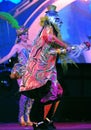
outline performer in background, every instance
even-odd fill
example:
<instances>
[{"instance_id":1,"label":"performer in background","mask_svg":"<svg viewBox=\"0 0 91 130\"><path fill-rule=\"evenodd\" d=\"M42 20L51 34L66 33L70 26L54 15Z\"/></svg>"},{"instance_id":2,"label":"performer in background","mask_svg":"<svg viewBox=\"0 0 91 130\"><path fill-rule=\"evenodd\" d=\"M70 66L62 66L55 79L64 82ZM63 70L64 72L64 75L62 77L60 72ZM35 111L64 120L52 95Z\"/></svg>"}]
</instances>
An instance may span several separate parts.
<instances>
[{"instance_id":1,"label":"performer in background","mask_svg":"<svg viewBox=\"0 0 91 130\"><path fill-rule=\"evenodd\" d=\"M18 84L20 87L21 78L25 72L25 69L27 61L29 57L29 53L31 53L31 46L32 48L31 44L28 39L28 29L22 26L21 28L17 29L17 40L16 42L10 51L8 55L7 55L1 59L0 60L0 64L1 64L7 60L9 59L16 54L17 54L18 58L18 63L15 63L13 68L12 69L10 76L13 79L17 79ZM26 125L32 126L32 122L30 120L30 113L33 102L33 99L31 99L23 95L20 96L19 105L19 118L18 120L21 126L28 126Z\"/></svg>"}]
</instances>

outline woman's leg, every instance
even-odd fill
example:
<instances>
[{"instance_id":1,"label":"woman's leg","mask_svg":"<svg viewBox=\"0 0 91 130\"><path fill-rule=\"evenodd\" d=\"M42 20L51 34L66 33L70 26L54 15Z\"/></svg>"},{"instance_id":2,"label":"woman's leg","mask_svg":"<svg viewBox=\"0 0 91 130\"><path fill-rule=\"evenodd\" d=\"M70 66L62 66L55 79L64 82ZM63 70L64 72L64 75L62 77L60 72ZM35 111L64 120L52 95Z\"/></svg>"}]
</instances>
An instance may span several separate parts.
<instances>
[{"instance_id":1,"label":"woman's leg","mask_svg":"<svg viewBox=\"0 0 91 130\"><path fill-rule=\"evenodd\" d=\"M18 119L19 123L23 126L26 126L27 125L25 121L25 105L27 98L26 96L22 95L20 96L19 105L19 110Z\"/></svg>"},{"instance_id":2,"label":"woman's leg","mask_svg":"<svg viewBox=\"0 0 91 130\"><path fill-rule=\"evenodd\" d=\"M34 130L56 130L56 126L55 128L54 123L53 119L54 121L54 116L57 109L60 101L55 101L49 104L47 104L45 105L40 102L39 104L38 102L37 111L40 107L41 109L42 107L40 115L36 115L39 116L39 118L38 116L39 120L37 120L37 123L33 125Z\"/></svg>"},{"instance_id":3,"label":"woman's leg","mask_svg":"<svg viewBox=\"0 0 91 130\"><path fill-rule=\"evenodd\" d=\"M25 106L25 115L24 113L25 117L25 120L28 126L32 126L33 124L31 121L30 116L31 118L31 113L30 115L31 111L34 101L35 100L27 97L26 103Z\"/></svg>"}]
</instances>

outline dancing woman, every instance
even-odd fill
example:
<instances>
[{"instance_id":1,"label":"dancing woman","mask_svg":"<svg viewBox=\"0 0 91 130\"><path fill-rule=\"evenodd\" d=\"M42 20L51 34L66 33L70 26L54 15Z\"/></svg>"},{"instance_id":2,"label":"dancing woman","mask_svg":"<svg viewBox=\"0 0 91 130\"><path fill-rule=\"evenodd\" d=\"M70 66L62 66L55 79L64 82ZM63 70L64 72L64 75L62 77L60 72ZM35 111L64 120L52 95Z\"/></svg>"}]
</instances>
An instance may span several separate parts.
<instances>
[{"instance_id":1,"label":"dancing woman","mask_svg":"<svg viewBox=\"0 0 91 130\"><path fill-rule=\"evenodd\" d=\"M26 28L22 26L21 28L17 30L17 40L15 45L14 43L14 45L10 51L8 55L7 55L1 59L0 60L0 64L1 64L9 59L16 54L18 55L18 63L15 63L13 68L12 69L10 76L13 79L17 79L18 84L20 87L21 79L21 78L25 72L25 69L27 61L29 57L29 54L31 50L31 45L29 41L28 43L28 29L26 29ZM18 120L21 126L32 125L32 122L30 120L30 112L32 107L33 101L33 99L31 99L23 95L20 96L19 105L19 116Z\"/></svg>"},{"instance_id":2,"label":"dancing woman","mask_svg":"<svg viewBox=\"0 0 91 130\"><path fill-rule=\"evenodd\" d=\"M51 108L50 109L50 114L47 115L43 117L44 118L40 120L40 122L46 119L50 123L57 107L55 100L62 96L63 91L62 87L59 83L57 79L57 72L56 67L57 53L52 54L51 52L58 50L60 48L67 48L67 46L63 41L58 38L60 33L56 25L51 23L46 15L43 19L45 19L44 22L41 33L36 41L36 42L32 48L26 68L26 72L25 73L22 77L22 81L20 89L20 92L25 95L29 97L33 97L34 95L35 101L38 105L40 102L40 108L44 104L50 101L54 102L53 103ZM33 93L34 91L35 93L35 94ZM38 128L33 128L36 129ZM53 125L52 126L53 128Z\"/></svg>"}]
</instances>

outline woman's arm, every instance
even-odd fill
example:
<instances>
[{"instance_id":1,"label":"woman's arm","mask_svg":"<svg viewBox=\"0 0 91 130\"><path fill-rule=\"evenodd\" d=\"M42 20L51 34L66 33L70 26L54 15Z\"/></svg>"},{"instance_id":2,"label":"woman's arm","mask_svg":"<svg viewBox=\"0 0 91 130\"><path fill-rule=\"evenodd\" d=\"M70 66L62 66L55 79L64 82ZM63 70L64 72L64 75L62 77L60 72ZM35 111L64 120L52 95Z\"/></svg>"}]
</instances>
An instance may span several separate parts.
<instances>
[{"instance_id":1,"label":"woman's arm","mask_svg":"<svg viewBox=\"0 0 91 130\"><path fill-rule=\"evenodd\" d=\"M53 41L54 41L60 45L61 46L65 48L67 48L67 44L66 44L60 40L54 35L52 37Z\"/></svg>"},{"instance_id":2,"label":"woman's arm","mask_svg":"<svg viewBox=\"0 0 91 130\"><path fill-rule=\"evenodd\" d=\"M8 54L9 55L7 55L1 59L0 60L0 64L4 63L6 61L14 55L18 50L18 45L17 44L13 46L11 50Z\"/></svg>"}]
</instances>

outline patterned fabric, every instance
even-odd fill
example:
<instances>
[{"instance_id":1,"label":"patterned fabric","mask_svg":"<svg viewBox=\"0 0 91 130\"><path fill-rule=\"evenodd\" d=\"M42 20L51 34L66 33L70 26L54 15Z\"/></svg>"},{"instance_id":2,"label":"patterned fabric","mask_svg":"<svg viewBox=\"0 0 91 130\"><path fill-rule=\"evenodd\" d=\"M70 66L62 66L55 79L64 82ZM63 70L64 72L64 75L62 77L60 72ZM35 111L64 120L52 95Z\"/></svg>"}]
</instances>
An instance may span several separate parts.
<instances>
[{"instance_id":1,"label":"patterned fabric","mask_svg":"<svg viewBox=\"0 0 91 130\"><path fill-rule=\"evenodd\" d=\"M50 29L49 31L48 28L46 30L44 29L41 35L34 46L33 47L31 52L30 57L27 64L26 71L22 79L23 79L23 85L26 87L20 87L20 91L32 90L33 89L39 88L46 84L48 80L50 80L56 83L58 82L57 79L56 74L57 76L56 68L55 66L57 54L56 53L54 54L50 54L50 50L51 51L55 49L51 46L51 42L55 41L54 40L52 36L53 35L47 35L50 33ZM58 43L58 38L57 41Z\"/></svg>"},{"instance_id":2,"label":"patterned fabric","mask_svg":"<svg viewBox=\"0 0 91 130\"><path fill-rule=\"evenodd\" d=\"M29 57L29 53L28 49L24 48L25 49L22 49L20 53L18 55L18 61L19 63L14 64L14 67L12 68L11 75L12 73L15 74L17 73L18 75L17 79L19 77L20 79L25 72L25 69L27 61Z\"/></svg>"},{"instance_id":3,"label":"patterned fabric","mask_svg":"<svg viewBox=\"0 0 91 130\"><path fill-rule=\"evenodd\" d=\"M19 102L19 112L18 119L20 123L21 119L22 115L23 116L25 121L27 122L28 118L29 115L32 107L33 101L33 99L31 99L23 95L21 95Z\"/></svg>"},{"instance_id":4,"label":"patterned fabric","mask_svg":"<svg viewBox=\"0 0 91 130\"><path fill-rule=\"evenodd\" d=\"M21 95L19 102L19 112L18 119L20 123L21 121L21 117L22 117L25 119L23 120L27 122L32 106L33 102L33 99L31 99L23 95ZM17 72L19 76L19 77L23 77L21 76L25 73L25 69L27 61L29 58L29 50L25 48L23 48L19 54L18 52L18 63L15 64L13 68L11 73L16 73ZM20 84L19 81L18 84ZM20 80L21 82L21 79Z\"/></svg>"},{"instance_id":5,"label":"patterned fabric","mask_svg":"<svg viewBox=\"0 0 91 130\"><path fill-rule=\"evenodd\" d=\"M50 80L53 74L56 73L55 64L56 59L56 55L52 55L48 54L48 53L51 48L48 44L46 44L42 46L38 45L37 47L37 51L34 46L32 52L32 58L31 55L27 66L27 71L26 71L24 76L23 77L23 82L26 89L27 90L29 90L41 87L42 86L45 84L46 84L47 81ZM40 40L39 43L43 41L41 40Z\"/></svg>"}]
</instances>

